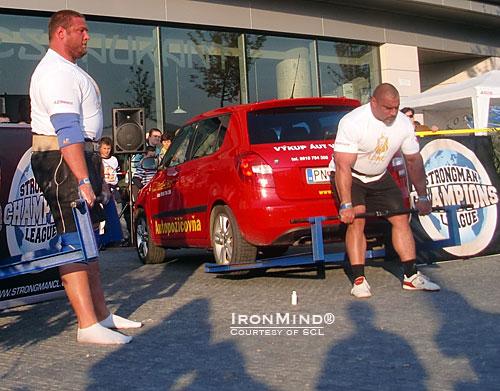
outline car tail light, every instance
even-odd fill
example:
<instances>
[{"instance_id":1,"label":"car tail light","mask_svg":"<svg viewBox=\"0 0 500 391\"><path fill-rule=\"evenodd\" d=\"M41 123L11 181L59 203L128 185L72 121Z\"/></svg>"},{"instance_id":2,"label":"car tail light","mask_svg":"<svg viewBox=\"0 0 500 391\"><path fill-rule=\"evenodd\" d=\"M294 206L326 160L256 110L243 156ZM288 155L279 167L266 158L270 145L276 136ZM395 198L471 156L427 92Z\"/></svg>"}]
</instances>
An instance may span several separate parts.
<instances>
[{"instance_id":1,"label":"car tail light","mask_svg":"<svg viewBox=\"0 0 500 391\"><path fill-rule=\"evenodd\" d=\"M237 168L239 177L243 182L257 187L270 188L274 188L275 186L273 175L273 171L271 167L262 157L255 153L248 153L239 156L237 160Z\"/></svg>"}]
</instances>

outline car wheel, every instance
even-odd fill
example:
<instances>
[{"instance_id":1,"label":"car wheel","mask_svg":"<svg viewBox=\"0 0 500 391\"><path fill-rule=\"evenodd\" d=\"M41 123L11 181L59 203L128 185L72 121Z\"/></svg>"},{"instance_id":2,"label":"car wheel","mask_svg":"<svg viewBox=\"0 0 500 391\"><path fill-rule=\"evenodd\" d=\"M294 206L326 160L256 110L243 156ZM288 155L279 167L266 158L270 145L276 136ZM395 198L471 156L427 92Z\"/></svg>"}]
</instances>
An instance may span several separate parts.
<instances>
[{"instance_id":1,"label":"car wheel","mask_svg":"<svg viewBox=\"0 0 500 391\"><path fill-rule=\"evenodd\" d=\"M246 241L243 237L234 216L229 207L225 206L216 206L212 212L212 220L211 239L215 260L217 264L222 265L247 262L255 262L257 254L257 248Z\"/></svg>"},{"instance_id":2,"label":"car wheel","mask_svg":"<svg viewBox=\"0 0 500 391\"><path fill-rule=\"evenodd\" d=\"M259 250L259 255L263 258L272 258L281 256L285 254L288 250L289 246L284 245L282 246L274 246L260 247Z\"/></svg>"},{"instance_id":3,"label":"car wheel","mask_svg":"<svg viewBox=\"0 0 500 391\"><path fill-rule=\"evenodd\" d=\"M145 264L157 264L163 262L166 254L166 249L155 245L152 239L150 230L144 210L139 210L135 218L135 228L137 252L141 261Z\"/></svg>"}]
</instances>

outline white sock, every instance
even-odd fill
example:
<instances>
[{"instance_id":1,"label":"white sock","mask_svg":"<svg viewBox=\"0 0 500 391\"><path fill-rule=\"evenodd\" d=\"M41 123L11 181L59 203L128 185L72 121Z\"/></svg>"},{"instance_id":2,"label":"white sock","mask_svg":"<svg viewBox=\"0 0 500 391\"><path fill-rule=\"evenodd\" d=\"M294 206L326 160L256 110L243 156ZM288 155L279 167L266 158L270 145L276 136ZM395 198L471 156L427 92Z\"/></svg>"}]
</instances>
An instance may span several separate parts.
<instances>
[{"instance_id":1,"label":"white sock","mask_svg":"<svg viewBox=\"0 0 500 391\"><path fill-rule=\"evenodd\" d=\"M110 315L105 319L99 322L103 326L107 328L120 329L129 329L138 328L142 327L142 323L133 321L127 319L114 314L110 313Z\"/></svg>"},{"instance_id":2,"label":"white sock","mask_svg":"<svg viewBox=\"0 0 500 391\"><path fill-rule=\"evenodd\" d=\"M77 342L87 343L102 344L106 345L123 344L129 343L132 339L132 337L121 334L121 333L110 330L108 328L104 327L98 323L97 323L87 328L81 329L79 327L77 334Z\"/></svg>"}]
</instances>

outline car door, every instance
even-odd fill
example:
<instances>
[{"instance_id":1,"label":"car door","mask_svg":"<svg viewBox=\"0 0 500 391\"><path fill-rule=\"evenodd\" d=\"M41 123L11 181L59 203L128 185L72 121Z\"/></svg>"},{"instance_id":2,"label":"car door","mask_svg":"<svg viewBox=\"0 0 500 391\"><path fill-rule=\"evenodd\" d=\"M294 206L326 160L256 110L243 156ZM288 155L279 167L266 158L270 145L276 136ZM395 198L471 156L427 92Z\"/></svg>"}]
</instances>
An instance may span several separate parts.
<instances>
[{"instance_id":1,"label":"car door","mask_svg":"<svg viewBox=\"0 0 500 391\"><path fill-rule=\"evenodd\" d=\"M195 134L197 123L192 123L181 128L172 143L159 166L159 171L155 178L151 186L151 192L150 209L152 212L153 227L155 234L160 236L160 240L164 246L183 246L187 243L186 235L193 227L193 222L187 221L186 216L190 214L189 206L186 203L180 185L184 164L188 158L192 140ZM196 229L196 222L194 222L194 229Z\"/></svg>"},{"instance_id":2,"label":"car door","mask_svg":"<svg viewBox=\"0 0 500 391\"><path fill-rule=\"evenodd\" d=\"M230 116L218 116L199 121L196 128L196 132L192 142L192 147L189 152L189 159L182 164L182 168L177 186L183 197L185 208L185 220L191 225L186 233L186 239L191 246L208 246L210 233L209 219L210 215L209 199L215 195L209 193L218 186L213 179L220 162L217 158L217 153L222 143Z\"/></svg>"}]
</instances>

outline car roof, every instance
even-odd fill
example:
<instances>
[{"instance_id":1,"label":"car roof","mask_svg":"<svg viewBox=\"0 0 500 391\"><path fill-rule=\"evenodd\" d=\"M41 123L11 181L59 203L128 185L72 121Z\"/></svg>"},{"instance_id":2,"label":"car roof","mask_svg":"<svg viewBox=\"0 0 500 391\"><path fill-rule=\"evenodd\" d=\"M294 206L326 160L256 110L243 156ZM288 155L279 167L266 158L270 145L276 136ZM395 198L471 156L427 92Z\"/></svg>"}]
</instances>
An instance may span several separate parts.
<instances>
[{"instance_id":1,"label":"car roof","mask_svg":"<svg viewBox=\"0 0 500 391\"><path fill-rule=\"evenodd\" d=\"M197 121L201 119L208 118L215 116L242 111L250 112L274 108L294 106L305 106L326 105L349 106L360 106L360 101L353 99L349 99L344 97L340 98L326 97L316 97L314 98L305 98L283 99L274 99L266 101L247 104L236 105L218 108L201 114L186 122L186 124Z\"/></svg>"}]
</instances>

